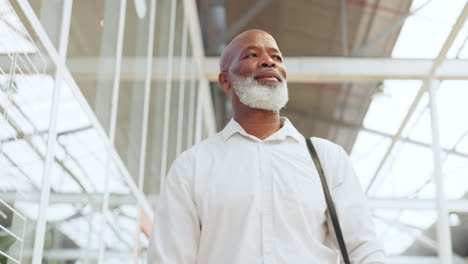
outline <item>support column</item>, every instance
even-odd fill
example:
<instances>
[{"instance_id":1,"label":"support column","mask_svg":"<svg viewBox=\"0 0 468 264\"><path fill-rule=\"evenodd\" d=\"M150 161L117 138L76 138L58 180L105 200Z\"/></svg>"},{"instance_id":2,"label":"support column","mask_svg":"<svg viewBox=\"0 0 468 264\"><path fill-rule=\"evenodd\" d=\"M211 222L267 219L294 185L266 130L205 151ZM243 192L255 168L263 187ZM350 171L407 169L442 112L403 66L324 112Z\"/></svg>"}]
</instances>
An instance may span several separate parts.
<instances>
[{"instance_id":1,"label":"support column","mask_svg":"<svg viewBox=\"0 0 468 264\"><path fill-rule=\"evenodd\" d=\"M113 76L110 70L115 64L115 60L117 32L116 28L118 23L119 6L118 2L114 0L105 0L103 25L101 37L98 77L96 83L96 93L94 103L94 113L105 131L109 134L111 109L112 88L113 84L112 80L105 76L110 74Z\"/></svg>"},{"instance_id":2,"label":"support column","mask_svg":"<svg viewBox=\"0 0 468 264\"><path fill-rule=\"evenodd\" d=\"M196 72L195 61L192 54L190 69L191 67L190 74L190 83L189 104L188 106L190 110L189 113L188 120L187 141L187 147L191 147L193 145L194 135L194 124L195 114L196 104L195 106L196 100L196 87L197 82L196 77ZM192 53L193 55L193 50Z\"/></svg>"},{"instance_id":3,"label":"support column","mask_svg":"<svg viewBox=\"0 0 468 264\"><path fill-rule=\"evenodd\" d=\"M174 48L175 32L176 16L177 4L177 0L171 0L170 23L169 25L170 29L169 33L168 58L166 79L165 92L164 108L163 125L163 134L162 139L161 158L160 185L160 191L162 191L164 184L167 171L168 150L169 130L170 107L171 103L172 71L173 73L173 56Z\"/></svg>"},{"instance_id":4,"label":"support column","mask_svg":"<svg viewBox=\"0 0 468 264\"><path fill-rule=\"evenodd\" d=\"M151 80L151 75L153 68L153 54L154 42L155 20L157 4L156 0L151 0L150 5L150 9L148 25L148 37L146 53L146 62L143 103L141 130L141 139L139 160L138 169L138 190L142 192L145 180L146 155L147 149L146 151L149 117L150 95L152 79ZM135 264L137 264L141 255L140 232L140 223L145 220L144 217L149 218L148 216L150 212L144 212L144 216L138 211L137 217L137 221L135 241L136 246L134 260ZM138 210L143 210L141 205L139 202L138 206Z\"/></svg>"},{"instance_id":5,"label":"support column","mask_svg":"<svg viewBox=\"0 0 468 264\"><path fill-rule=\"evenodd\" d=\"M197 85L197 94L196 109L195 130L195 139L194 143L196 144L200 142L202 138L202 131L203 119L202 111L204 102L203 89L205 88L203 80L198 80Z\"/></svg>"},{"instance_id":6,"label":"support column","mask_svg":"<svg viewBox=\"0 0 468 264\"><path fill-rule=\"evenodd\" d=\"M60 28L62 17L61 18L62 12L63 1L59 0L41 0L40 17L40 21L42 26L48 34L49 39L50 39L54 46L58 51L59 47Z\"/></svg>"},{"instance_id":7,"label":"support column","mask_svg":"<svg viewBox=\"0 0 468 264\"><path fill-rule=\"evenodd\" d=\"M184 118L185 99L186 73L186 61L188 38L188 29L186 17L187 16L183 15L182 24L183 22L182 37L181 60L180 68L181 66L180 73L179 87L178 110L177 129L176 152L176 157L182 152L183 132L183 126L185 122L183 122Z\"/></svg>"},{"instance_id":8,"label":"support column","mask_svg":"<svg viewBox=\"0 0 468 264\"><path fill-rule=\"evenodd\" d=\"M437 103L437 99L436 82L432 79L425 80L425 85L429 93L429 97L431 118L432 140L433 157L434 167L434 178L436 189L436 200L438 216L437 225L437 231L439 255L440 264L451 264L453 260L452 245L449 220L449 216L447 208L447 203L444 186L444 180L442 172L442 168L441 151L440 140L439 121Z\"/></svg>"},{"instance_id":9,"label":"support column","mask_svg":"<svg viewBox=\"0 0 468 264\"><path fill-rule=\"evenodd\" d=\"M141 151L142 147L141 144L146 144L146 139L142 139L142 129L144 129L144 116L146 101L146 94L150 95L149 91L151 84L151 79L148 80L148 69L153 70L152 65L147 64L149 59L152 63L153 45L153 40L150 40L151 36L154 36L154 25L152 30L151 27L151 18L153 22L156 15L151 13L143 19L138 19L137 33L134 54L131 55L142 59L133 63L135 69L139 68L138 72L144 73L143 80L135 79L132 84L128 85L129 90L124 91L130 93L129 98L130 103L129 108L129 116L128 121L125 125L128 129L128 133L125 135L127 140L125 145L121 146L124 150L126 162L128 168L135 182L138 183L139 179L138 177L142 155ZM151 50L151 59L147 56Z\"/></svg>"},{"instance_id":10,"label":"support column","mask_svg":"<svg viewBox=\"0 0 468 264\"><path fill-rule=\"evenodd\" d=\"M48 130L49 131L46 156L45 158L42 178L41 195L38 214L39 213L36 225L36 230L34 243L32 264L38 264L42 263L44 243L47 221L47 215L51 186L51 172L55 157L55 149L57 138L57 127L59 108L63 79L68 44L70 23L72 10L72 0L65 0L63 3L63 13L60 31L59 49L59 62L56 66L54 88L50 113Z\"/></svg>"},{"instance_id":11,"label":"support column","mask_svg":"<svg viewBox=\"0 0 468 264\"><path fill-rule=\"evenodd\" d=\"M117 40L115 53L114 76L112 84L112 89L111 106L109 118L109 140L113 147L115 143L115 138L117 118L118 104L120 81L120 77L122 56L124 32L125 26L126 8L127 0L120 0L117 32ZM110 192L109 187L109 179L112 171L111 166L114 161L111 154L113 149L108 149L108 156L106 164L104 193L101 216L101 231L99 239L99 245L98 264L102 264L104 261L104 257L105 245L104 240L107 222L106 217L108 210Z\"/></svg>"}]
</instances>

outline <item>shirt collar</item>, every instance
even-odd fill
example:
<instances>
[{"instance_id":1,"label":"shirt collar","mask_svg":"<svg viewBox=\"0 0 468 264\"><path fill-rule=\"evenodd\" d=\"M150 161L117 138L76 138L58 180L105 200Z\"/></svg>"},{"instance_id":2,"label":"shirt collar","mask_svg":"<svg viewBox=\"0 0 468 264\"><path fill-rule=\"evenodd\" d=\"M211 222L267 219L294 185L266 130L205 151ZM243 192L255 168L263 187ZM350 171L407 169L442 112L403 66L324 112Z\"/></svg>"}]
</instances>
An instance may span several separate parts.
<instances>
[{"instance_id":1,"label":"shirt collar","mask_svg":"<svg viewBox=\"0 0 468 264\"><path fill-rule=\"evenodd\" d=\"M262 141L276 140L284 140L288 136L293 138L297 141L300 142L304 140L303 135L299 133L289 120L288 118L284 117L279 117L282 124L281 128L269 137ZM243 127L232 117L230 121L226 126L221 132L222 137L224 141L226 141L235 134L239 134L253 139L259 141L261 141L260 139L247 133Z\"/></svg>"}]
</instances>

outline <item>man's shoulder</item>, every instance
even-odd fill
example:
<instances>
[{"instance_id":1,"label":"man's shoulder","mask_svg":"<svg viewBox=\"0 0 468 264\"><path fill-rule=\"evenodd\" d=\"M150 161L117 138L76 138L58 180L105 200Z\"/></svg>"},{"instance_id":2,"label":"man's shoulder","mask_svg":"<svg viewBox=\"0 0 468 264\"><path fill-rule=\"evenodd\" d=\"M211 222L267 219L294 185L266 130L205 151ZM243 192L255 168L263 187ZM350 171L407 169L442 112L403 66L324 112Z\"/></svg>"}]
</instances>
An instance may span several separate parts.
<instances>
[{"instance_id":1,"label":"man's shoulder","mask_svg":"<svg viewBox=\"0 0 468 264\"><path fill-rule=\"evenodd\" d=\"M329 140L320 138L315 138L315 136L312 140L315 147L317 151L322 166L324 170L328 180L331 186L336 186L342 182L344 178L348 176L349 170L349 162L350 160L348 155L344 149L339 145Z\"/></svg>"},{"instance_id":2,"label":"man's shoulder","mask_svg":"<svg viewBox=\"0 0 468 264\"><path fill-rule=\"evenodd\" d=\"M327 139L315 137L312 137L311 140L319 155L325 158L330 160L334 160L348 156L347 155L347 154L343 147Z\"/></svg>"},{"instance_id":3,"label":"man's shoulder","mask_svg":"<svg viewBox=\"0 0 468 264\"><path fill-rule=\"evenodd\" d=\"M311 139L315 147L318 148L325 150L331 150L335 151L339 150L343 150L343 148L339 145L327 139L316 137L311 137Z\"/></svg>"},{"instance_id":4,"label":"man's shoulder","mask_svg":"<svg viewBox=\"0 0 468 264\"><path fill-rule=\"evenodd\" d=\"M180 154L180 156L189 157L196 157L196 156L201 154L202 153L208 153L213 152L213 150L220 146L222 142L222 138L220 132L217 133L212 135L208 137L193 145Z\"/></svg>"},{"instance_id":5,"label":"man's shoulder","mask_svg":"<svg viewBox=\"0 0 468 264\"><path fill-rule=\"evenodd\" d=\"M188 170L192 170L199 159L198 157L203 157L202 160L204 160L208 158L207 154L213 153L213 150L218 146L220 141L218 133L217 133L193 145L184 151L179 154L172 163L171 168L184 168Z\"/></svg>"}]
</instances>

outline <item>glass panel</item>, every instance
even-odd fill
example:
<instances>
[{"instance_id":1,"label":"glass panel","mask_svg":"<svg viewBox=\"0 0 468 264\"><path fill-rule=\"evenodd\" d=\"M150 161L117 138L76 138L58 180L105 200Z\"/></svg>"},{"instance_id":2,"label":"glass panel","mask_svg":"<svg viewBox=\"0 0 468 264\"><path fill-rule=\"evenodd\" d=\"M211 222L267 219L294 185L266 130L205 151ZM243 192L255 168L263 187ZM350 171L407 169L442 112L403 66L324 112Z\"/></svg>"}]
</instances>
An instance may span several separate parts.
<instances>
[{"instance_id":1,"label":"glass panel","mask_svg":"<svg viewBox=\"0 0 468 264\"><path fill-rule=\"evenodd\" d=\"M367 187L369 184L386 152L391 143L391 139L387 137L371 133L365 131L361 131L358 136L354 145L351 157L357 173L363 187Z\"/></svg>"},{"instance_id":2,"label":"glass panel","mask_svg":"<svg viewBox=\"0 0 468 264\"><path fill-rule=\"evenodd\" d=\"M43 263L96 263L98 257L99 241L104 229L105 263L133 263L137 245L147 248L148 239L137 233L136 213L137 209L135 194L130 191L129 183L132 179L128 176L126 168L120 167L115 155L109 156L115 150L105 142L109 142L98 127L92 112L74 80L67 79L61 83L57 129L56 154L49 177L51 181L51 191L47 208L47 222L44 245ZM19 260L23 263L31 263L39 204L45 155L49 130L49 118L55 82L54 78L55 68L36 39L30 37L31 28L24 28L25 20L21 21L8 1L1 1L0 30L5 37L0 40L0 138L0 183L0 263L14 263ZM103 198L106 185L105 176L109 176L110 199L108 212L104 215L102 211ZM86 81L83 84L94 86L94 82Z\"/></svg>"},{"instance_id":3,"label":"glass panel","mask_svg":"<svg viewBox=\"0 0 468 264\"><path fill-rule=\"evenodd\" d=\"M430 2L426 5L414 15L407 18L392 52L392 57L399 58L435 58L438 54L443 45L464 5L466 1L460 0L447 2L442 0L435 0ZM417 0L412 2L411 10L415 10L426 2L425 0Z\"/></svg>"},{"instance_id":4,"label":"glass panel","mask_svg":"<svg viewBox=\"0 0 468 264\"><path fill-rule=\"evenodd\" d=\"M162 141L164 117L165 98L166 94L166 78L168 50L170 12L171 0L162 0L157 2L156 23L155 32L154 55L157 59L155 61L154 71L160 73L151 85L151 90L150 109L148 131L148 139L152 139L148 142L147 153L147 160L152 162L146 162L146 174L145 179L144 192L149 195L155 195L159 193L160 187L161 162L162 158Z\"/></svg>"},{"instance_id":5,"label":"glass panel","mask_svg":"<svg viewBox=\"0 0 468 264\"><path fill-rule=\"evenodd\" d=\"M136 217L121 215L120 206L127 204L132 204L133 211L136 211L135 198L131 192L126 181L117 167L117 163L109 156L109 150L104 143L104 139L93 126L78 98L81 94L65 82L60 103L60 109L58 126L57 157L54 163L51 185L52 185L47 227L46 240L44 247L44 261L60 261L65 259L78 259L92 263L97 261L100 237L104 229L104 241L106 255L116 251L128 258L132 257L134 250L136 235ZM102 206L106 183L105 176L109 174L108 187L111 194L109 202L109 211L105 214L106 222L102 228ZM68 252L68 255L59 254L55 252ZM81 250L85 250L86 254L80 254ZM106 257L106 262L110 260ZM126 220L130 218L134 220Z\"/></svg>"},{"instance_id":6,"label":"glass panel","mask_svg":"<svg viewBox=\"0 0 468 264\"><path fill-rule=\"evenodd\" d=\"M88 102L92 107L98 119L107 132L109 132L112 92L116 61L116 57L118 26L120 11L120 1L110 1L110 0L94 2L95 1L84 0L86 1L74 1L73 5L70 29L70 37L67 58L67 66L72 69L72 74L86 98ZM94 15L88 15L91 9Z\"/></svg>"},{"instance_id":7,"label":"glass panel","mask_svg":"<svg viewBox=\"0 0 468 264\"><path fill-rule=\"evenodd\" d=\"M433 231L425 231L425 230L434 228L433 226L436 220L436 212L427 210L399 210L375 209L373 211L378 235L385 241L384 245L386 251L389 256L402 255L410 255L414 256L417 248L428 249L431 255L437 253L434 248L428 248L429 243L435 244L435 235Z\"/></svg>"},{"instance_id":8,"label":"glass panel","mask_svg":"<svg viewBox=\"0 0 468 264\"><path fill-rule=\"evenodd\" d=\"M395 134L401 124L422 84L422 82L418 80L385 80L382 85L378 93L374 95L364 120L364 126L367 128L372 129L391 134ZM388 110L392 108L392 112Z\"/></svg>"},{"instance_id":9,"label":"glass panel","mask_svg":"<svg viewBox=\"0 0 468 264\"><path fill-rule=\"evenodd\" d=\"M0 5L0 75L0 204L0 263L30 263L38 214L40 191L43 178L44 161L48 136L48 127L54 79L51 75L56 68L47 65L48 56L43 52L43 48L35 44L36 36L32 36L20 19L17 6L12 6L10 2L1 0Z\"/></svg>"}]
</instances>

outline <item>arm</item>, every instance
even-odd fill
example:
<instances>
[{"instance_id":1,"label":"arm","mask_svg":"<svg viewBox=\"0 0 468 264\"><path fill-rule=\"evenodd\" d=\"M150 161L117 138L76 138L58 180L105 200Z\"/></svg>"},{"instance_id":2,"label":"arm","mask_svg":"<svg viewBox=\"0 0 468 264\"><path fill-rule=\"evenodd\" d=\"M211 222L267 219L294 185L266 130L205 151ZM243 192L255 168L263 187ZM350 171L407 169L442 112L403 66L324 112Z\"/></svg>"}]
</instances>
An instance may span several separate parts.
<instances>
[{"instance_id":1,"label":"arm","mask_svg":"<svg viewBox=\"0 0 468 264\"><path fill-rule=\"evenodd\" d=\"M139 208L138 210L139 216L138 215L139 225L139 231L144 233L147 238L149 238L151 237L152 229L152 223L150 218L145 212L143 208Z\"/></svg>"},{"instance_id":2,"label":"arm","mask_svg":"<svg viewBox=\"0 0 468 264\"><path fill-rule=\"evenodd\" d=\"M163 190L160 195L155 214L152 234L148 256L148 264L195 264L200 233L200 224L197 209L194 202L193 187L193 178L194 174L193 163L186 152L179 156L172 166L167 176Z\"/></svg>"},{"instance_id":3,"label":"arm","mask_svg":"<svg viewBox=\"0 0 468 264\"><path fill-rule=\"evenodd\" d=\"M343 149L339 147L337 158L333 171L338 179L338 183L332 188L331 192L339 219L345 242L351 262L357 264L384 263L385 254L381 242L376 236L375 229L370 211L367 206L366 197L359 182L349 157ZM332 226L330 220L328 226Z\"/></svg>"}]
</instances>

